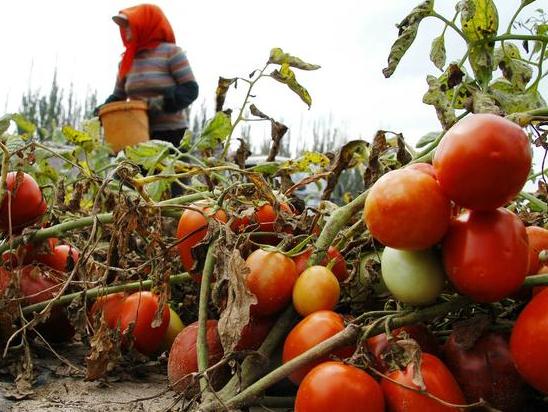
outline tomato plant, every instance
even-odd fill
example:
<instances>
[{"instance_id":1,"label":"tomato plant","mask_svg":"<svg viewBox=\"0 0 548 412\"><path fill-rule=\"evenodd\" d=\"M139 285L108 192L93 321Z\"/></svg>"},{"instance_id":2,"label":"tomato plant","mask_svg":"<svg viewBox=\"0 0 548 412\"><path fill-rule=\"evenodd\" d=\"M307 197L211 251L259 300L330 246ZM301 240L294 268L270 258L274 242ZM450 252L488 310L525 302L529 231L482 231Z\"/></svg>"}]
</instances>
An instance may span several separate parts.
<instances>
[{"instance_id":1,"label":"tomato plant","mask_svg":"<svg viewBox=\"0 0 548 412\"><path fill-rule=\"evenodd\" d=\"M169 324L169 307L165 304L162 310L161 320L159 325L153 326L154 317L158 309L158 297L152 293L147 291L132 293L119 306L120 315L119 319L121 332L125 333L133 322L132 336L134 340L134 346L140 352L147 355L153 354L159 347L161 343Z\"/></svg>"},{"instance_id":2,"label":"tomato plant","mask_svg":"<svg viewBox=\"0 0 548 412\"><path fill-rule=\"evenodd\" d=\"M317 366L308 373L299 387L295 402L295 412L321 412L325 411L336 412L358 411L363 412L383 412L385 404L382 392L377 382L364 371L355 367L338 362L324 362Z\"/></svg>"},{"instance_id":3,"label":"tomato plant","mask_svg":"<svg viewBox=\"0 0 548 412\"><path fill-rule=\"evenodd\" d=\"M518 317L512 330L510 342L510 351L516 367L525 380L529 384L543 393L548 395L548 360L548 335L546 332L548 329L548 289L545 289L536 295L525 307Z\"/></svg>"},{"instance_id":4,"label":"tomato plant","mask_svg":"<svg viewBox=\"0 0 548 412\"><path fill-rule=\"evenodd\" d=\"M429 248L441 240L448 228L451 208L448 198L442 193L437 181L428 174L417 170L405 168L388 172L379 179L371 188L364 205L363 219L372 236L385 245L393 248L409 250L421 250Z\"/></svg>"},{"instance_id":5,"label":"tomato plant","mask_svg":"<svg viewBox=\"0 0 548 412\"><path fill-rule=\"evenodd\" d=\"M293 304L297 312L302 316L306 316L316 311L323 310L331 310L335 307L339 300L340 294L340 288L339 283L333 272L323 266L318 265L307 268L296 280L293 290Z\"/></svg>"},{"instance_id":6,"label":"tomato plant","mask_svg":"<svg viewBox=\"0 0 548 412\"><path fill-rule=\"evenodd\" d=\"M334 246L329 246L326 256L322 261L320 265L327 266L333 259L335 262L330 269L340 282L345 281L349 275L346 262L339 250ZM299 275L307 269L309 260L313 252L312 248L307 248L305 251L293 257L293 259L296 265L297 271Z\"/></svg>"},{"instance_id":7,"label":"tomato plant","mask_svg":"<svg viewBox=\"0 0 548 412\"><path fill-rule=\"evenodd\" d=\"M198 323L195 322L184 328L176 337L171 347L168 360L168 376L169 382L175 391L182 392L186 391L193 381L190 374L198 371L197 354L196 347L198 331ZM208 349L208 366L212 366L218 362L223 356L223 350L217 328L217 320L208 320L206 333ZM217 376L219 369L213 371L210 377L214 382Z\"/></svg>"},{"instance_id":8,"label":"tomato plant","mask_svg":"<svg viewBox=\"0 0 548 412\"><path fill-rule=\"evenodd\" d=\"M381 379L381 385L385 398L389 410L395 412L454 412L455 408L443 404L416 391L402 386L404 385L410 388L419 389L419 386L414 382L415 364L411 361L404 370L398 370L388 373L386 378ZM454 377L440 359L433 355L426 353L421 354L420 371L427 392L444 401L456 405L464 405L465 401L464 396Z\"/></svg>"},{"instance_id":9,"label":"tomato plant","mask_svg":"<svg viewBox=\"0 0 548 412\"><path fill-rule=\"evenodd\" d=\"M11 228L16 232L35 222L46 213L47 207L40 188L32 176L26 173L10 172L7 174L6 185L7 193L5 194L0 207L0 227L4 232L8 231L11 223Z\"/></svg>"},{"instance_id":10,"label":"tomato plant","mask_svg":"<svg viewBox=\"0 0 548 412\"><path fill-rule=\"evenodd\" d=\"M266 316L271 315L281 310L290 302L294 285L297 279L297 274L295 265L292 259L278 252L268 252L257 248L246 260L246 264L250 271L246 278L246 284L250 292L254 294L257 299L257 303L251 307L252 313L259 316Z\"/></svg>"},{"instance_id":11,"label":"tomato plant","mask_svg":"<svg viewBox=\"0 0 548 412\"><path fill-rule=\"evenodd\" d=\"M397 299L404 303L412 305L427 305L434 302L441 292L445 284L445 275L442 262L435 254L432 250L414 251L409 251L394 249L387 246L382 253L381 263L382 277L387 288Z\"/></svg>"},{"instance_id":12,"label":"tomato plant","mask_svg":"<svg viewBox=\"0 0 548 412\"><path fill-rule=\"evenodd\" d=\"M440 186L445 194L456 203L463 207L476 210L493 210L512 200L519 192L525 183L531 167L532 157L528 138L522 128L510 121L497 115L480 113L464 117L447 131L436 150L433 163Z\"/></svg>"},{"instance_id":13,"label":"tomato plant","mask_svg":"<svg viewBox=\"0 0 548 412\"><path fill-rule=\"evenodd\" d=\"M533 275L537 274L542 266L539 260L539 254L544 250L548 250L548 230L537 226L527 226L526 229L529 245L529 267L528 274Z\"/></svg>"},{"instance_id":14,"label":"tomato plant","mask_svg":"<svg viewBox=\"0 0 548 412\"><path fill-rule=\"evenodd\" d=\"M496 409L507 411L523 411L525 399L525 388L524 383L514 366L508 343L508 337L499 332L486 332L473 342L468 342L461 337L458 332L453 331L446 342L443 349L445 362L460 386L468 402L473 403L483 399Z\"/></svg>"},{"instance_id":15,"label":"tomato plant","mask_svg":"<svg viewBox=\"0 0 548 412\"><path fill-rule=\"evenodd\" d=\"M180 256L184 269L190 272L194 272L195 260L191 250L202 241L206 237L208 228L208 214L211 209L202 207L202 205L196 204L191 208L185 209L180 218L177 230L177 237L180 241L178 247ZM227 223L227 215L223 210L219 209L213 214L213 218L218 221L223 223Z\"/></svg>"},{"instance_id":16,"label":"tomato plant","mask_svg":"<svg viewBox=\"0 0 548 412\"><path fill-rule=\"evenodd\" d=\"M313 313L301 320L290 332L286 337L283 349L282 360L285 363L310 349L321 342L344 330L344 321L341 315L332 311L322 310ZM291 381L298 385L312 368L322 362L326 361L329 358L323 358L312 363L291 373L289 377ZM332 354L343 359L352 355L355 348L351 347L344 347L333 352Z\"/></svg>"},{"instance_id":17,"label":"tomato plant","mask_svg":"<svg viewBox=\"0 0 548 412\"><path fill-rule=\"evenodd\" d=\"M470 297L479 302L494 302L509 296L520 288L527 273L529 255L527 237L524 226L515 214L502 208L492 211L467 211L452 221L451 225L442 247L445 268L449 279L459 292Z\"/></svg>"}]
</instances>

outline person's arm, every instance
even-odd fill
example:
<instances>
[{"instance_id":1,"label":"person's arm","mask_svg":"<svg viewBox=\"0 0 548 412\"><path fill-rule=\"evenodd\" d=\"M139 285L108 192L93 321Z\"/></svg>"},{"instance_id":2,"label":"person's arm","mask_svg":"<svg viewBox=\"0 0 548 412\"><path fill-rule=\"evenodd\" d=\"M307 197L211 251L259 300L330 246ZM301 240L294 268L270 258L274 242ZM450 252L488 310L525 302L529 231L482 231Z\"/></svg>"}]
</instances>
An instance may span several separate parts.
<instances>
[{"instance_id":1,"label":"person's arm","mask_svg":"<svg viewBox=\"0 0 548 412\"><path fill-rule=\"evenodd\" d=\"M189 106L191 103L195 101L198 95L199 89L197 82L193 80L180 84L179 84L166 90L163 101L163 108L166 112L171 113L182 110Z\"/></svg>"}]
</instances>

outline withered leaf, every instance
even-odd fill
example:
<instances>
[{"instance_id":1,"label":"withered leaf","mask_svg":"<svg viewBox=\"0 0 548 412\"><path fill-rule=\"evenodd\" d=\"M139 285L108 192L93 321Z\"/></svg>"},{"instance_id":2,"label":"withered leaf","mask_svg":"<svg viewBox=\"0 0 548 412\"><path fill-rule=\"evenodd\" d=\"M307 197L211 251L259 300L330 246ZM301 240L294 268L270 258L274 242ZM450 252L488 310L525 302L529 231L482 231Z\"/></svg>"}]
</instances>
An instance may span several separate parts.
<instances>
[{"instance_id":1,"label":"withered leaf","mask_svg":"<svg viewBox=\"0 0 548 412\"><path fill-rule=\"evenodd\" d=\"M221 245L218 250L218 258L217 275L220 282L225 282L227 287L227 302L226 307L220 316L218 327L220 337L225 353L231 353L240 340L242 331L247 324L248 326L250 319L250 306L256 303L258 299L247 289L245 279L249 270L240 254L239 250L235 249L231 251Z\"/></svg>"},{"instance_id":2,"label":"withered leaf","mask_svg":"<svg viewBox=\"0 0 548 412\"><path fill-rule=\"evenodd\" d=\"M113 367L120 357L120 351L119 340L120 336L117 330L114 331L109 328L104 319L101 319L100 327L95 332L90 343L91 348L86 360L86 380L92 381L103 377Z\"/></svg>"},{"instance_id":3,"label":"withered leaf","mask_svg":"<svg viewBox=\"0 0 548 412\"><path fill-rule=\"evenodd\" d=\"M231 85L236 83L237 78L227 78L219 77L218 84L216 91L216 112L219 112L223 110L223 106L226 98L227 91Z\"/></svg>"}]
</instances>

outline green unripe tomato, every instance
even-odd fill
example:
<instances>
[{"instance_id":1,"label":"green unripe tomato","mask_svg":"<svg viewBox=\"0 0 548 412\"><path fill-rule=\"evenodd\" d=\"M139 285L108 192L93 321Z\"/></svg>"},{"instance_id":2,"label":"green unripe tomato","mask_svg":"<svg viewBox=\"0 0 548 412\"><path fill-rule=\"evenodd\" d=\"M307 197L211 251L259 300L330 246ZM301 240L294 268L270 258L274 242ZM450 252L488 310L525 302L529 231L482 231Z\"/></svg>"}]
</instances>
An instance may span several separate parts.
<instances>
[{"instance_id":1,"label":"green unripe tomato","mask_svg":"<svg viewBox=\"0 0 548 412\"><path fill-rule=\"evenodd\" d=\"M432 250L414 251L405 251L386 247L381 258L381 268L383 279L387 288L392 294L397 299L403 303L416 306L428 305L434 302L441 292L445 283L445 274L441 260L435 254Z\"/></svg>"}]
</instances>

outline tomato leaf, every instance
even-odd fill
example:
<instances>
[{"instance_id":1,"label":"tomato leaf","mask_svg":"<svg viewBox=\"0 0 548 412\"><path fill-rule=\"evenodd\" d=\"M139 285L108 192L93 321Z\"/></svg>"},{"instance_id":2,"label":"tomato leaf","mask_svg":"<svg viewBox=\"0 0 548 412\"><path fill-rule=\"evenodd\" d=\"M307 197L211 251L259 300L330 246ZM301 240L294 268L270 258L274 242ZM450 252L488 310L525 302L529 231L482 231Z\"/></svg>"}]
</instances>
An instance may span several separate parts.
<instances>
[{"instance_id":1,"label":"tomato leaf","mask_svg":"<svg viewBox=\"0 0 548 412\"><path fill-rule=\"evenodd\" d=\"M500 47L495 50L495 63L501 70L505 79L506 79L516 87L519 91L523 92L532 77L533 71L532 67L528 64L520 60L521 58L518 47L513 44L509 43L504 45L504 47Z\"/></svg>"},{"instance_id":2,"label":"tomato leaf","mask_svg":"<svg viewBox=\"0 0 548 412\"><path fill-rule=\"evenodd\" d=\"M200 136L197 146L202 151L214 149L227 138L232 130L232 126L230 117L226 112L218 111L212 119L208 120Z\"/></svg>"},{"instance_id":3,"label":"tomato leaf","mask_svg":"<svg viewBox=\"0 0 548 412\"><path fill-rule=\"evenodd\" d=\"M11 135L7 135L6 143L5 143L7 150L8 148L9 153L13 153L19 150L24 147L25 147L26 144L21 135L13 135L9 134Z\"/></svg>"},{"instance_id":4,"label":"tomato leaf","mask_svg":"<svg viewBox=\"0 0 548 412\"><path fill-rule=\"evenodd\" d=\"M121 357L120 353L119 334L117 330L113 331L111 330L104 319L102 317L100 325L93 335L90 342L90 351L86 358L86 380L92 381L103 377L108 371L117 361Z\"/></svg>"},{"instance_id":5,"label":"tomato leaf","mask_svg":"<svg viewBox=\"0 0 548 412\"><path fill-rule=\"evenodd\" d=\"M12 115L11 114L7 114L0 117L0 136L2 136L8 129L11 123L12 117Z\"/></svg>"},{"instance_id":6,"label":"tomato leaf","mask_svg":"<svg viewBox=\"0 0 548 412\"><path fill-rule=\"evenodd\" d=\"M287 62L281 65L279 70L275 70L269 75L274 79L279 82L285 84L294 92L301 98L301 100L307 104L310 109L312 102L311 97L306 89L301 85L300 85L296 79L295 73L290 69L290 66Z\"/></svg>"},{"instance_id":7,"label":"tomato leaf","mask_svg":"<svg viewBox=\"0 0 548 412\"><path fill-rule=\"evenodd\" d=\"M330 162L329 158L325 154L317 152L312 152L306 151L301 156L296 159L287 161L280 165L281 169L287 170L291 173L302 172L312 172L314 166L317 168L323 168L328 166Z\"/></svg>"},{"instance_id":8,"label":"tomato leaf","mask_svg":"<svg viewBox=\"0 0 548 412\"><path fill-rule=\"evenodd\" d=\"M493 0L461 0L457 6L461 16L461 25L462 31L468 43L469 59L470 64L478 81L483 84L487 84L491 80L494 63L494 43L487 40L497 34L498 26L498 12Z\"/></svg>"},{"instance_id":9,"label":"tomato leaf","mask_svg":"<svg viewBox=\"0 0 548 412\"><path fill-rule=\"evenodd\" d=\"M237 248L230 251L226 248L221 246L217 250L217 260L216 271L218 278L219 287L226 287L227 299L226 307L221 314L218 323L218 330L221 342L225 353L232 352L240 340L242 331L250 322L250 306L257 303L257 298L249 290L246 285L245 278L250 271Z\"/></svg>"},{"instance_id":10,"label":"tomato leaf","mask_svg":"<svg viewBox=\"0 0 548 412\"><path fill-rule=\"evenodd\" d=\"M415 39L417 34L418 28L421 21L432 14L434 2L433 0L426 0L413 9L397 26L398 30L399 30L397 39L392 46L388 59L388 66L383 69L383 73L386 78L390 77L396 69L401 59L407 51Z\"/></svg>"},{"instance_id":11,"label":"tomato leaf","mask_svg":"<svg viewBox=\"0 0 548 412\"><path fill-rule=\"evenodd\" d=\"M509 114L523 112L546 106L546 102L538 90L532 89L525 91L519 89L513 84L506 79L502 78L498 78L489 85L489 92L493 97L501 108L507 115Z\"/></svg>"},{"instance_id":12,"label":"tomato leaf","mask_svg":"<svg viewBox=\"0 0 548 412\"><path fill-rule=\"evenodd\" d=\"M282 123L275 120L261 111L253 104L251 104L250 109L251 114L262 119L266 120L270 120L271 124L271 131L272 145L266 160L266 162L270 162L274 161L276 156L279 152L281 140L288 130L288 127Z\"/></svg>"},{"instance_id":13,"label":"tomato leaf","mask_svg":"<svg viewBox=\"0 0 548 412\"><path fill-rule=\"evenodd\" d=\"M219 77L216 92L216 112L219 112L223 110L223 108L227 93L229 88L232 84L237 85L237 78L227 78Z\"/></svg>"},{"instance_id":14,"label":"tomato leaf","mask_svg":"<svg viewBox=\"0 0 548 412\"><path fill-rule=\"evenodd\" d=\"M445 65L446 61L446 51L445 46L444 35L442 34L434 39L432 43L430 55L430 59L438 69L442 70Z\"/></svg>"},{"instance_id":15,"label":"tomato leaf","mask_svg":"<svg viewBox=\"0 0 548 412\"><path fill-rule=\"evenodd\" d=\"M144 167L145 169L150 170L154 169L159 162L166 156L169 154L169 149L173 147L171 143L159 140L150 140L150 141L141 143L137 145L131 146L124 149L126 158L136 164Z\"/></svg>"},{"instance_id":16,"label":"tomato leaf","mask_svg":"<svg viewBox=\"0 0 548 412\"><path fill-rule=\"evenodd\" d=\"M12 116L12 119L15 123L17 127L19 133L22 139L26 140L34 134L36 130L36 126L24 116L18 113Z\"/></svg>"},{"instance_id":17,"label":"tomato leaf","mask_svg":"<svg viewBox=\"0 0 548 412\"><path fill-rule=\"evenodd\" d=\"M493 96L489 94L483 92L479 90L475 90L472 95L472 113L490 113L499 115L503 114L501 108L497 105Z\"/></svg>"},{"instance_id":18,"label":"tomato leaf","mask_svg":"<svg viewBox=\"0 0 548 412\"><path fill-rule=\"evenodd\" d=\"M435 141L439 135L441 133L439 132L430 132L425 135L422 136L418 141L416 145L417 148L421 148Z\"/></svg>"},{"instance_id":19,"label":"tomato leaf","mask_svg":"<svg viewBox=\"0 0 548 412\"><path fill-rule=\"evenodd\" d=\"M304 61L298 57L283 52L282 48L273 48L270 52L268 63L273 64L277 64L282 65L286 64L293 67L303 70L317 70L322 66L315 64L311 64Z\"/></svg>"},{"instance_id":20,"label":"tomato leaf","mask_svg":"<svg viewBox=\"0 0 548 412\"><path fill-rule=\"evenodd\" d=\"M429 88L425 95L423 97L423 103L434 106L439 120L445 130L449 129L456 121L455 109L452 107L451 102L445 92L446 88L442 84L439 79L431 75L427 75L427 81Z\"/></svg>"}]
</instances>

